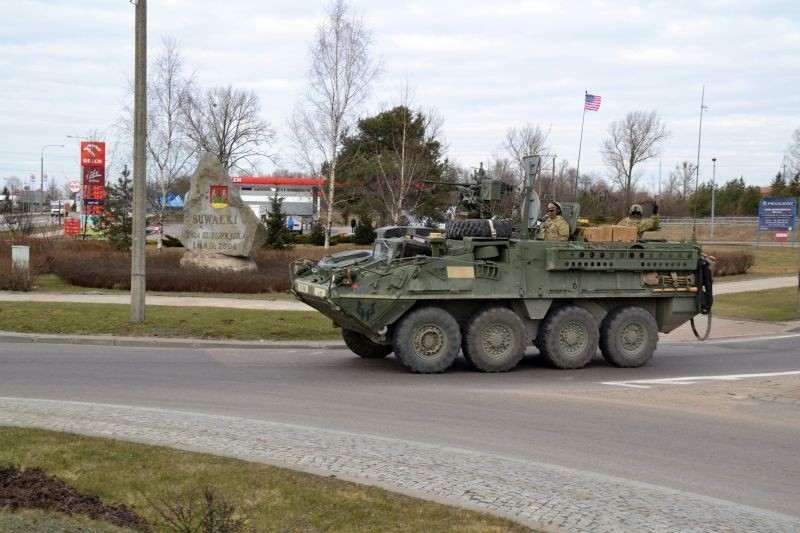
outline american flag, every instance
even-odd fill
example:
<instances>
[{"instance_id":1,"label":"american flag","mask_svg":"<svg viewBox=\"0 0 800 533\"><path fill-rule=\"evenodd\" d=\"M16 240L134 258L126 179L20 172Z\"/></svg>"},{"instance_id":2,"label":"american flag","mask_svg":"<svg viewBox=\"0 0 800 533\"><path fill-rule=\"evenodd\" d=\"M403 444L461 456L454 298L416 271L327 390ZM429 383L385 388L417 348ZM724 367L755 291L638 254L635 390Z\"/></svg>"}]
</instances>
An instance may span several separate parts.
<instances>
[{"instance_id":1,"label":"american flag","mask_svg":"<svg viewBox=\"0 0 800 533\"><path fill-rule=\"evenodd\" d=\"M585 96L585 104L584 109L591 111L598 111L602 100L601 96L589 94L587 93Z\"/></svg>"}]
</instances>

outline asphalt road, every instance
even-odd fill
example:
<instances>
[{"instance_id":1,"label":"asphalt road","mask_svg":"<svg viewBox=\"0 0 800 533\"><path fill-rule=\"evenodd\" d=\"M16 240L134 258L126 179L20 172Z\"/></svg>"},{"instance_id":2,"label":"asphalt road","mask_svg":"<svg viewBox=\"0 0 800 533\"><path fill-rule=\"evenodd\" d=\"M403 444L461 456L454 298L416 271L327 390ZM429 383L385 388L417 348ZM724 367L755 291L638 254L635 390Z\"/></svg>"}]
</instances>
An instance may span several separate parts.
<instances>
[{"instance_id":1,"label":"asphalt road","mask_svg":"<svg viewBox=\"0 0 800 533\"><path fill-rule=\"evenodd\" d=\"M798 517L797 496L800 491L800 356L796 347L800 336L795 334L777 338L661 343L655 357L642 369L617 369L606 364L599 356L585 369L575 371L551 370L533 349L515 372L494 375L472 372L461 362L446 374L425 376L408 374L394 358L365 361L342 349L170 349L6 343L0 345L0 397L49 399L149 407L246 418L399 439L572 468L699 494ZM708 377L768 373L782 374L717 380Z\"/></svg>"}]
</instances>

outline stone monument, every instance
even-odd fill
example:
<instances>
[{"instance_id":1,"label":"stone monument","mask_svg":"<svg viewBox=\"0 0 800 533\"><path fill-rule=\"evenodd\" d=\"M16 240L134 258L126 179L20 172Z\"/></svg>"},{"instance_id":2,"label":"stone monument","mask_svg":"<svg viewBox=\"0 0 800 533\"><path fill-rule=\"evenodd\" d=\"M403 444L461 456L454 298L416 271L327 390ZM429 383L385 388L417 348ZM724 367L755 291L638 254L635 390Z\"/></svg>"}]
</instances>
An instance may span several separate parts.
<instances>
[{"instance_id":1,"label":"stone monument","mask_svg":"<svg viewBox=\"0 0 800 533\"><path fill-rule=\"evenodd\" d=\"M258 268L250 255L266 241L266 229L253 212L242 200L237 189L231 186L231 180L226 170L214 155L206 154L201 157L199 164L192 177L190 189L185 198L184 215L181 238L186 251L180 262L181 266L194 266L208 269L241 271L254 270Z\"/></svg>"}]
</instances>

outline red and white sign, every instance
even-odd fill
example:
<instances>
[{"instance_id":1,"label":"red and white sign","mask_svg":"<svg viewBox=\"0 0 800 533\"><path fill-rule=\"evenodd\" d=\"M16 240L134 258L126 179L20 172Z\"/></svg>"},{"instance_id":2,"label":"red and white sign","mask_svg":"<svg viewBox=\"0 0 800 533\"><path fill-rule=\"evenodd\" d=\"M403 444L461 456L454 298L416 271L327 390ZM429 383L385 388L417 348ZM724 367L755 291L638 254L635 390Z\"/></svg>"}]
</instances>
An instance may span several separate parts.
<instances>
[{"instance_id":1,"label":"red and white sign","mask_svg":"<svg viewBox=\"0 0 800 533\"><path fill-rule=\"evenodd\" d=\"M97 141L87 141L81 142L80 149L81 166L105 166L105 143Z\"/></svg>"},{"instance_id":2,"label":"red and white sign","mask_svg":"<svg viewBox=\"0 0 800 533\"><path fill-rule=\"evenodd\" d=\"M77 180L70 180L68 184L68 190L72 193L76 193L80 192L81 188L81 183Z\"/></svg>"},{"instance_id":3,"label":"red and white sign","mask_svg":"<svg viewBox=\"0 0 800 533\"><path fill-rule=\"evenodd\" d=\"M787 240L788 236L788 232L784 231L778 231L780 232L775 232L775 241L778 242L784 242Z\"/></svg>"},{"instance_id":4,"label":"red and white sign","mask_svg":"<svg viewBox=\"0 0 800 533\"><path fill-rule=\"evenodd\" d=\"M80 235L80 219L76 218L67 218L64 222L64 235Z\"/></svg>"}]
</instances>

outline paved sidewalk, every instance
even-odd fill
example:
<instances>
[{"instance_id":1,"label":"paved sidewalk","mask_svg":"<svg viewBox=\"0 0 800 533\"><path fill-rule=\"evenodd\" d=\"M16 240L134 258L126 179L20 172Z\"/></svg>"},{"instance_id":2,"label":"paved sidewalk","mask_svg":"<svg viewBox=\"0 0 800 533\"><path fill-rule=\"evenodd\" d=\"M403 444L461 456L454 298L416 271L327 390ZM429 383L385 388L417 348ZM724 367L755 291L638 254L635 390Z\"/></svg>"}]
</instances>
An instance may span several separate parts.
<instances>
[{"instance_id":1,"label":"paved sidewalk","mask_svg":"<svg viewBox=\"0 0 800 533\"><path fill-rule=\"evenodd\" d=\"M238 298L206 296L176 296L154 295L147 294L145 300L146 305L189 307L220 307L242 309L290 311L315 311L311 307L299 301L292 299L280 299ZM119 304L129 305L131 301L131 295L127 294L74 293L19 292L0 291L0 301L43 302L88 303Z\"/></svg>"}]
</instances>

